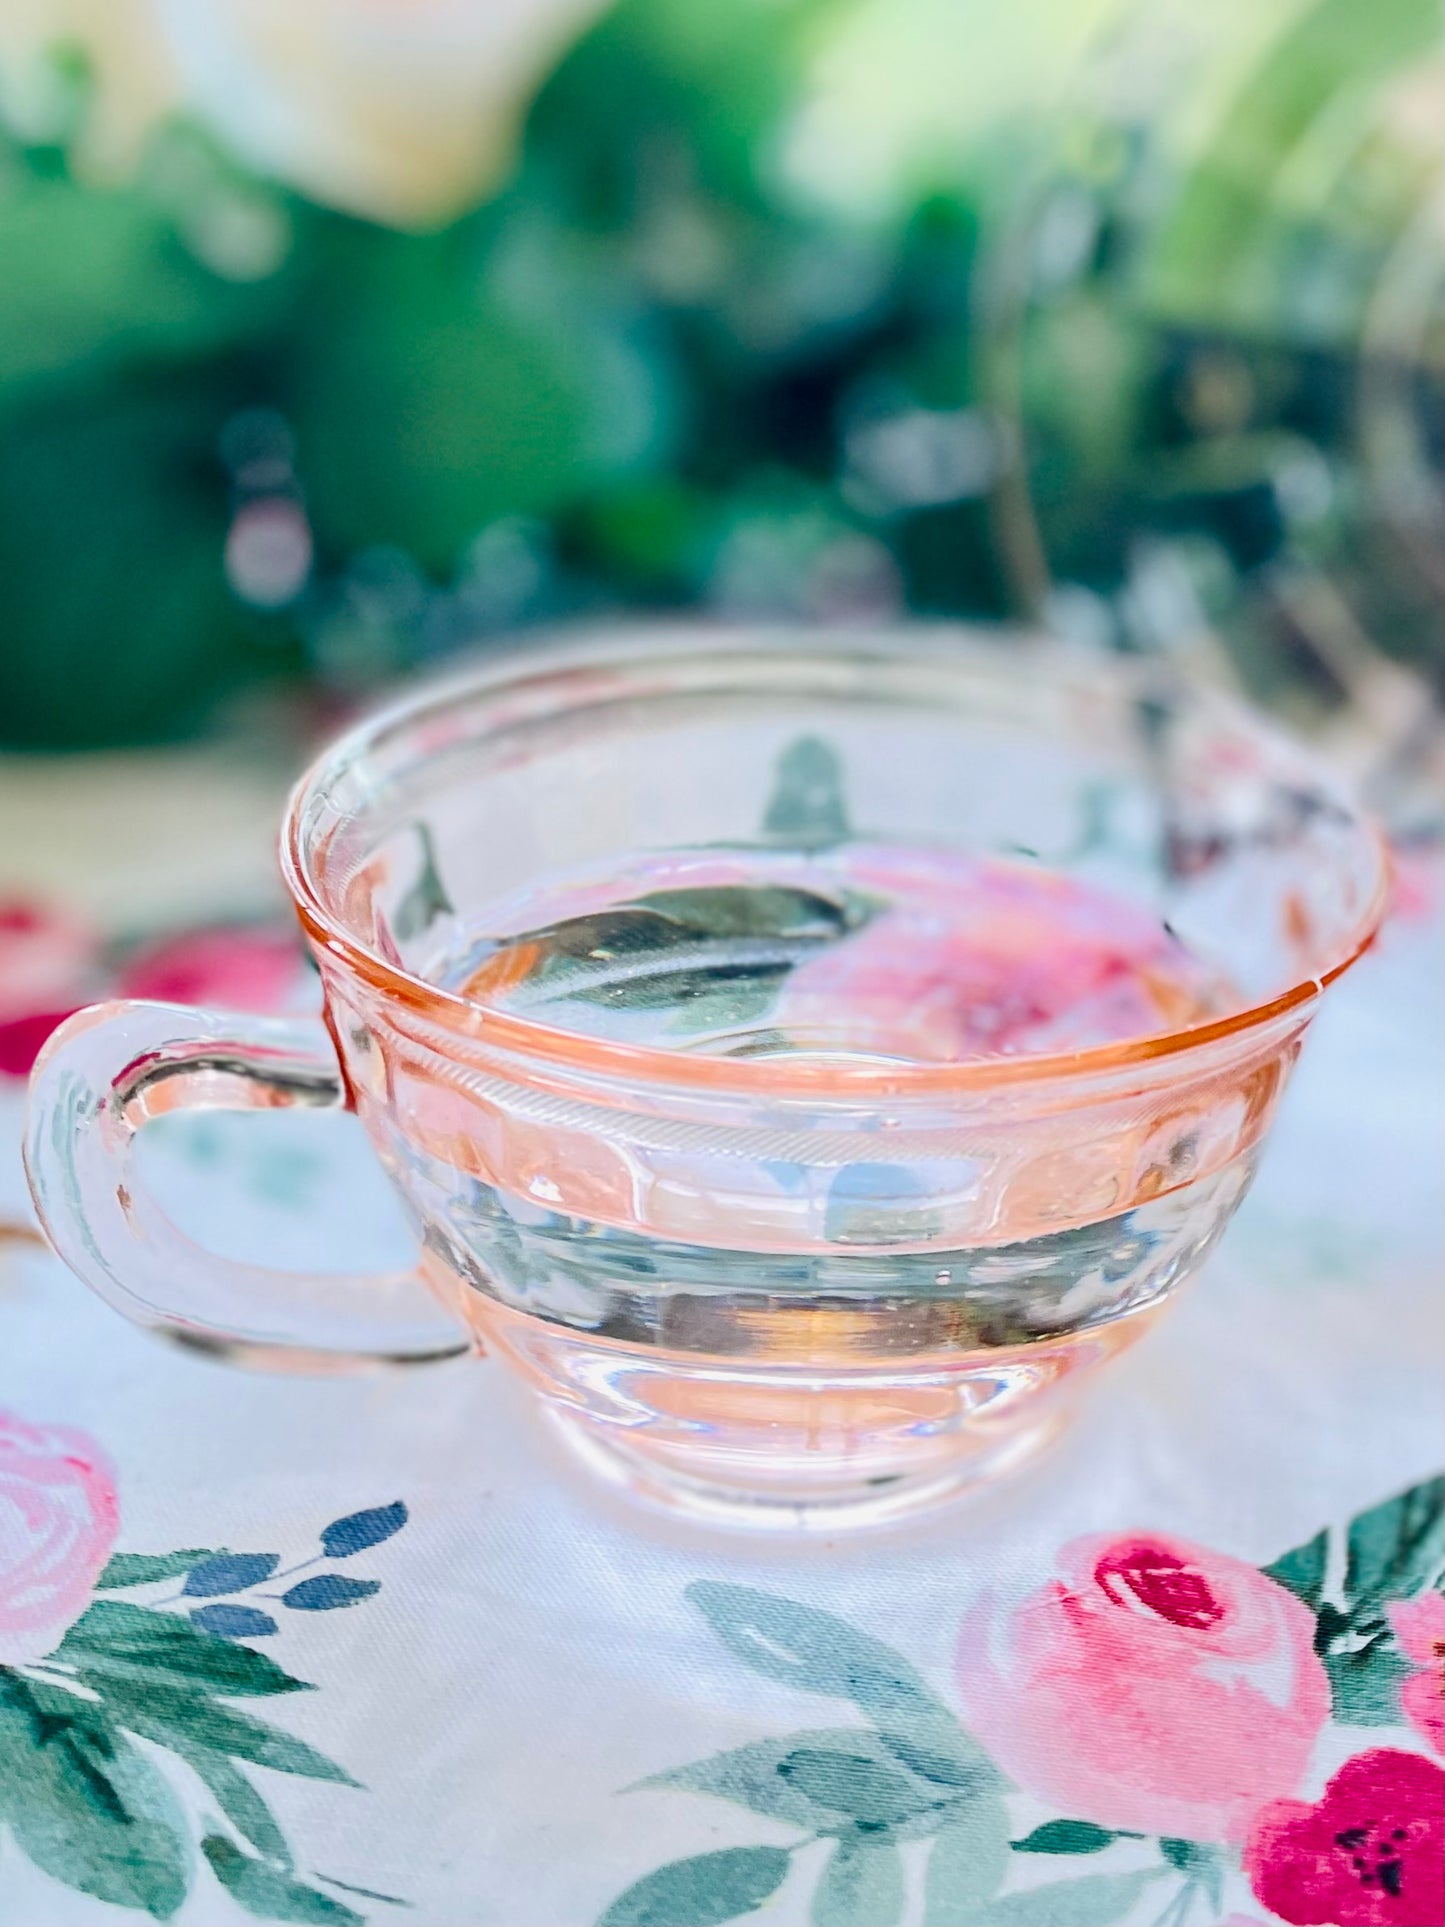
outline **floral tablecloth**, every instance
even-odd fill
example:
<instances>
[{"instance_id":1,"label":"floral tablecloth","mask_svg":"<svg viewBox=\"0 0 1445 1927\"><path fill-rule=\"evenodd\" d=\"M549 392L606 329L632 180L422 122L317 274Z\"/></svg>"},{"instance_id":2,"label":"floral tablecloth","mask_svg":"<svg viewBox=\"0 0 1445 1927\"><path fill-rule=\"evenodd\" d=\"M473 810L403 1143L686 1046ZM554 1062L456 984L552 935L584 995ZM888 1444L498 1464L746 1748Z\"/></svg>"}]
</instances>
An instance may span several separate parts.
<instances>
[{"instance_id":1,"label":"floral tablecloth","mask_svg":"<svg viewBox=\"0 0 1445 1927\"><path fill-rule=\"evenodd\" d=\"M1252 1198L1197 1288L1120 1367L1057 1455L1017 1482L912 1530L792 1548L691 1531L630 1512L563 1461L494 1368L465 1361L372 1378L256 1378L168 1349L117 1320L32 1240L18 1166L19 1080L0 1094L0 1924L421 1921L428 1927L703 1927L736 1919L818 1927L1178 1927L1233 1920L1429 1927L1442 1919L1442 1676L1440 890L1434 870L1322 1015ZM399 1218L349 1119L294 1115L165 1120L146 1134L147 1174L184 1228L217 1248L299 1264L386 1264L406 1252ZM288 944L261 929L107 950L66 919L11 905L8 988L0 971L0 1044L14 1068L71 998L113 990L274 1006L312 997Z\"/></svg>"}]
</instances>

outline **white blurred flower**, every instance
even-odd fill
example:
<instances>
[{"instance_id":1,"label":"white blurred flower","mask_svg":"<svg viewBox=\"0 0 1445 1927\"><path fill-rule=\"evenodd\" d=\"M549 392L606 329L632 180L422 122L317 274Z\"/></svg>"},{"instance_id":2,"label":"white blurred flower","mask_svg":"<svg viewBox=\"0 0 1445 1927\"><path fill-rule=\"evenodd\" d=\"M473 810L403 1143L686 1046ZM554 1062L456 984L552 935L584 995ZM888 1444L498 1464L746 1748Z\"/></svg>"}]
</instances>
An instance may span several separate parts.
<instances>
[{"instance_id":1,"label":"white blurred flower","mask_svg":"<svg viewBox=\"0 0 1445 1927\"><path fill-rule=\"evenodd\" d=\"M962 155L1001 124L1029 109L1048 111L1083 53L1130 5L1132 0L1031 0L1024 6L1004 0L856 0L856 4L833 11L819 32L810 74L781 152L785 178L807 198L849 211L886 215L936 179L953 179Z\"/></svg>"},{"instance_id":2,"label":"white blurred flower","mask_svg":"<svg viewBox=\"0 0 1445 1927\"><path fill-rule=\"evenodd\" d=\"M100 84L93 152L101 165L124 161L159 114L176 109L196 114L256 169L286 179L322 201L401 224L442 218L469 202L506 168L528 100L567 45L606 0L6 0L0 11L0 63L21 69L48 46L69 43L87 51ZM24 87L23 74L7 85L7 104Z\"/></svg>"},{"instance_id":3,"label":"white blurred flower","mask_svg":"<svg viewBox=\"0 0 1445 1927\"><path fill-rule=\"evenodd\" d=\"M96 94L83 148L89 162L108 172L130 165L155 119L176 104L175 68L149 0L4 0L0 7L0 114L25 137L42 139L55 132L54 54L73 48L83 53L95 81Z\"/></svg>"}]
</instances>

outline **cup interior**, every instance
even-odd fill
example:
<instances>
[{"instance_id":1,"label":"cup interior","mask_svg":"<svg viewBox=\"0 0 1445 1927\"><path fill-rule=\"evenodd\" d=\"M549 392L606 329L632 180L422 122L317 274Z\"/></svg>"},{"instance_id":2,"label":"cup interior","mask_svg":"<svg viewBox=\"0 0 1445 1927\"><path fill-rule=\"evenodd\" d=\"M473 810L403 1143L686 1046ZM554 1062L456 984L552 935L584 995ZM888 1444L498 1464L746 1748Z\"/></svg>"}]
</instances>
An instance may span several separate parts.
<instances>
[{"instance_id":1,"label":"cup interior","mask_svg":"<svg viewBox=\"0 0 1445 1927\"><path fill-rule=\"evenodd\" d=\"M1044 645L924 634L908 638L617 638L604 656L521 658L466 685L450 685L362 727L323 760L296 795L288 839L290 879L301 903L362 967L431 993L434 1017L489 999L438 983L465 935L540 882L585 880L644 852L709 851L805 839L822 825L861 845L897 844L1039 866L1126 901L1172 931L1227 987L1213 1018L1243 1017L1284 997L1309 997L1357 954L1381 913L1386 868L1376 832L1313 757L1222 696L1185 687L1153 665L1104 661ZM524 1032L557 1045L550 1022L514 1018Z\"/></svg>"}]
</instances>

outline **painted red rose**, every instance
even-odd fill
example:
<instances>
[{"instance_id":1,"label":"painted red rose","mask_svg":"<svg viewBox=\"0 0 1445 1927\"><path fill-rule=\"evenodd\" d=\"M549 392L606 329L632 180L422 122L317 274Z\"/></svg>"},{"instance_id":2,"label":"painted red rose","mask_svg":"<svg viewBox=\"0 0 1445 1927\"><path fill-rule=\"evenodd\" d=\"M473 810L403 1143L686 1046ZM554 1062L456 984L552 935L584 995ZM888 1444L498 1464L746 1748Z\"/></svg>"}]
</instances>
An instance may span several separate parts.
<instances>
[{"instance_id":1,"label":"painted red rose","mask_svg":"<svg viewBox=\"0 0 1445 1927\"><path fill-rule=\"evenodd\" d=\"M1312 1805L1291 1799L1272 1801L1257 1814L1246 1844L1243 1862L1255 1895L1270 1912L1299 1927L1438 1927L1445 1918L1445 1771L1419 1753L1375 1748L1348 1761L1329 1782L1320 1801Z\"/></svg>"}]
</instances>

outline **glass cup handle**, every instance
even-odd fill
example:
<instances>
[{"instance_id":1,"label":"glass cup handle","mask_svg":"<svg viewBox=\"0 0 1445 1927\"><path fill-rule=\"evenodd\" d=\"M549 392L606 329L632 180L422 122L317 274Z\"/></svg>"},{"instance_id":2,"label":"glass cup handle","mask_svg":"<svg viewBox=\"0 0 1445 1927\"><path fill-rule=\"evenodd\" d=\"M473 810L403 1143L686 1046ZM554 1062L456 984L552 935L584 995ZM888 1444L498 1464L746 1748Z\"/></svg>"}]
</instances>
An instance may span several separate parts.
<instances>
[{"instance_id":1,"label":"glass cup handle","mask_svg":"<svg viewBox=\"0 0 1445 1927\"><path fill-rule=\"evenodd\" d=\"M179 1110L267 1110L295 1106L343 1110L348 1100L334 1052L320 1022L283 1021L149 1003L111 1003L76 1013L48 1041L31 1079L25 1146L26 1170L39 1217L56 1253L95 1291L129 1318L188 1345L247 1363L337 1371L385 1362L410 1363L449 1357L470 1349L471 1339L416 1272L366 1275L292 1273L224 1258L194 1243L173 1224L136 1181L132 1144L148 1119Z\"/></svg>"}]
</instances>

